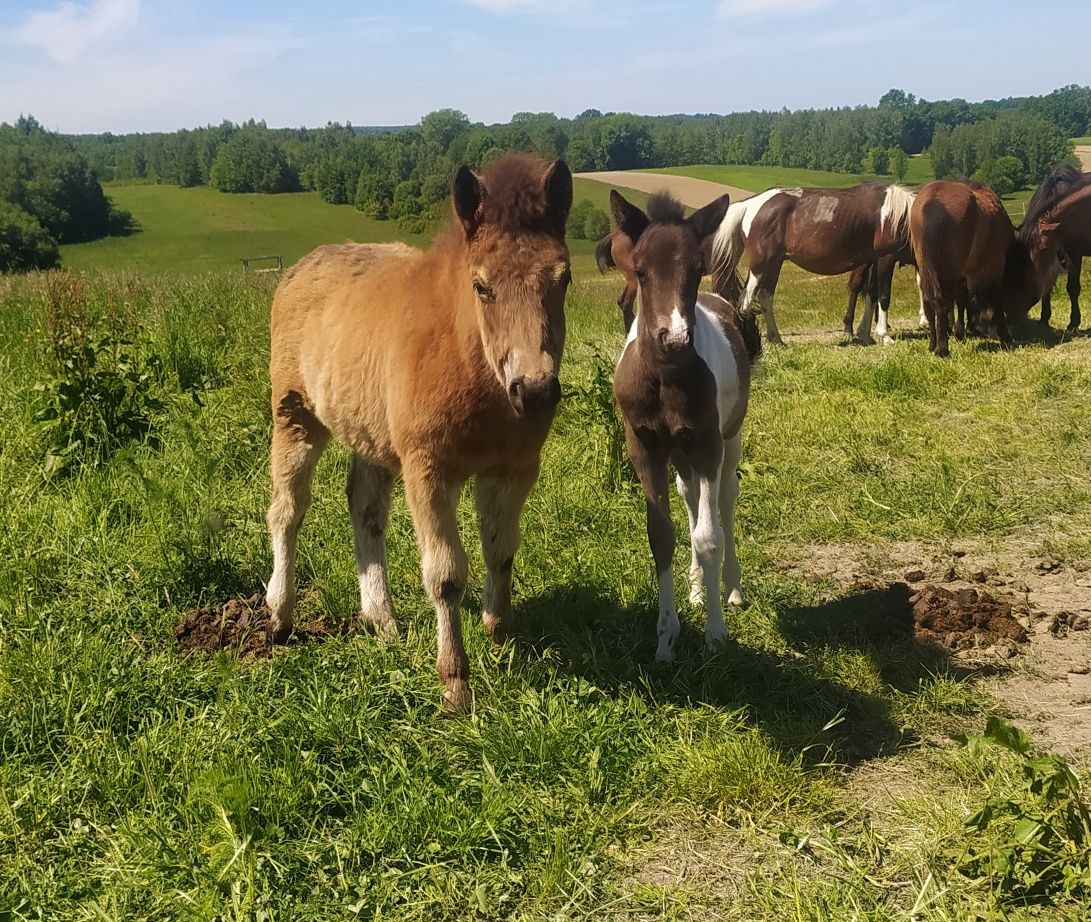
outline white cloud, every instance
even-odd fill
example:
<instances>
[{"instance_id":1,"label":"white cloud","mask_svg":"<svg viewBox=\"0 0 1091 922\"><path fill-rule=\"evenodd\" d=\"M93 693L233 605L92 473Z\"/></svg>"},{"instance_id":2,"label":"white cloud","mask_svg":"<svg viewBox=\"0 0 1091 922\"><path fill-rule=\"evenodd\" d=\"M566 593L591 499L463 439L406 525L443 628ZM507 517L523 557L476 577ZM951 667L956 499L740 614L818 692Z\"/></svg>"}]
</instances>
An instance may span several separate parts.
<instances>
[{"instance_id":1,"label":"white cloud","mask_svg":"<svg viewBox=\"0 0 1091 922\"><path fill-rule=\"evenodd\" d=\"M719 15L725 17L748 17L752 18L789 16L810 13L833 6L833 0L720 0L716 10Z\"/></svg>"},{"instance_id":2,"label":"white cloud","mask_svg":"<svg viewBox=\"0 0 1091 922\"><path fill-rule=\"evenodd\" d=\"M56 9L32 13L26 22L14 29L9 39L11 43L41 49L57 62L70 65L80 60L86 50L124 35L134 27L139 17L141 0L93 0L89 3L78 3L65 0Z\"/></svg>"}]
</instances>

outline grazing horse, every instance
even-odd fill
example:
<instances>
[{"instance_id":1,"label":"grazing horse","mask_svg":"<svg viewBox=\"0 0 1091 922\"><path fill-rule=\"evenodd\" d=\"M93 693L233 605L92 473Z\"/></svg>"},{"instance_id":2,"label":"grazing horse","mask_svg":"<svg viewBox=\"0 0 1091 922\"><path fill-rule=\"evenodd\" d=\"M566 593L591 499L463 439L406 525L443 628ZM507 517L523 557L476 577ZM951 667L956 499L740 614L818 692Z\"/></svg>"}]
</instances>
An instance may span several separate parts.
<instances>
[{"instance_id":1,"label":"grazing horse","mask_svg":"<svg viewBox=\"0 0 1091 922\"><path fill-rule=\"evenodd\" d=\"M1091 173L1082 173L1073 166L1063 165L1055 169L1040 185L1028 203L1024 219L1017 232L1025 243L1035 223L1042 219L1058 201L1077 189L1091 185ZM1067 241L1062 238L1060 255L1067 272L1066 289L1070 299L1071 308L1067 332L1078 331L1082 319L1079 305L1080 281L1083 256L1091 256L1091 248L1069 235ZM1041 322L1048 327L1051 317L1051 286L1044 292L1041 302Z\"/></svg>"},{"instance_id":2,"label":"grazing horse","mask_svg":"<svg viewBox=\"0 0 1091 922\"><path fill-rule=\"evenodd\" d=\"M624 328L627 335L633 323L638 286L632 259L633 244L625 234L616 228L596 245L596 263L600 274L611 268L619 268L625 279L625 286L616 302L622 311ZM719 272L713 279L713 290L732 303L738 303L742 290L737 271L732 267ZM666 192L652 193L648 200L648 214L651 221L657 220L661 208L667 220L671 220L678 203Z\"/></svg>"},{"instance_id":3,"label":"grazing horse","mask_svg":"<svg viewBox=\"0 0 1091 922\"><path fill-rule=\"evenodd\" d=\"M437 612L437 668L448 708L465 708L472 702L459 610L467 579L467 557L458 536L457 504L464 481L476 475L475 499L486 568L481 617L494 642L500 642L510 634L512 565L519 540L519 514L538 474L540 453L561 394L558 375L565 339L564 301L570 273L564 226L572 201L572 176L562 160L550 165L527 155L509 155L494 162L480 177L463 165L453 180L453 219L427 252L399 244L322 246L300 261L279 285L272 306L270 377L272 386L272 499L268 514L275 564L267 593L273 639L284 640L293 628L295 541L308 505L313 469L332 434L354 451L348 478L349 512L354 527L363 620L385 635L397 632L387 575L385 537L392 485L400 472L420 549L424 586Z\"/></svg>"},{"instance_id":4,"label":"grazing horse","mask_svg":"<svg viewBox=\"0 0 1091 922\"><path fill-rule=\"evenodd\" d=\"M774 295L783 262L787 259L806 270L819 275L836 275L876 261L879 257L904 250L908 243L908 218L914 194L898 185L873 182L846 189L772 189L731 206L716 236L713 247L714 265L719 271L736 267L745 251L750 272L741 311L748 314L753 300L758 300L764 311L767 339L772 343L782 342L773 313ZM878 299L878 336L881 341L886 339L888 302Z\"/></svg>"},{"instance_id":5,"label":"grazing horse","mask_svg":"<svg viewBox=\"0 0 1091 922\"><path fill-rule=\"evenodd\" d=\"M617 365L613 390L625 420L627 448L646 497L648 536L658 577L659 603L657 661L672 661L680 628L671 569L676 536L669 509L669 463L676 467L678 489L686 504L691 535L690 600L699 605L704 590L707 607L705 639L710 644L727 636L721 608L721 576L730 604L741 604L741 571L735 551L734 509L739 487L736 471L741 451L741 429L747 406L752 365L759 353L761 341L754 316L745 317L719 295L697 291L710 260L712 240L729 204L726 194L685 219L678 203L672 214L661 210L656 221L612 190L611 205L619 230L630 242L641 305Z\"/></svg>"},{"instance_id":6,"label":"grazing horse","mask_svg":"<svg viewBox=\"0 0 1091 922\"><path fill-rule=\"evenodd\" d=\"M941 357L949 355L949 333L952 305L960 303L960 315L970 298L976 299L978 311L986 322L995 322L1002 345L1011 343L1006 320L1021 318L1040 297L1046 284L1052 284L1056 263L1055 227L1038 219L1024 237L1017 237L1012 223L995 191L981 184L951 181L935 181L924 186L917 194L911 213L911 238L921 294L930 330L930 351Z\"/></svg>"}]
</instances>

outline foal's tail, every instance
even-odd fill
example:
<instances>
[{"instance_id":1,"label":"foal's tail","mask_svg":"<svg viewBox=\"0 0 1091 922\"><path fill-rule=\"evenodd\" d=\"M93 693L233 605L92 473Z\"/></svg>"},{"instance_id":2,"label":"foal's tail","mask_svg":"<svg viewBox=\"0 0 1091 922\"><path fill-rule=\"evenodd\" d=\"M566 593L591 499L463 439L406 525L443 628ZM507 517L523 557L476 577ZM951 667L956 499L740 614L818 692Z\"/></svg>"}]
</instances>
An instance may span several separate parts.
<instances>
[{"instance_id":1,"label":"foal's tail","mask_svg":"<svg viewBox=\"0 0 1091 922\"><path fill-rule=\"evenodd\" d=\"M613 234L611 233L598 242L595 252L596 262L597 267L600 273L616 266L612 253L612 246Z\"/></svg>"},{"instance_id":2,"label":"foal's tail","mask_svg":"<svg viewBox=\"0 0 1091 922\"><path fill-rule=\"evenodd\" d=\"M712 248L712 275L717 276L727 274L735 269L741 259L745 246L745 236L742 225L747 209L748 199L730 205L713 239Z\"/></svg>"},{"instance_id":3,"label":"foal's tail","mask_svg":"<svg viewBox=\"0 0 1091 922\"><path fill-rule=\"evenodd\" d=\"M757 312L749 309L744 311L735 306L734 313L737 325L743 339L747 354L752 364L756 362L762 353L762 340L757 320Z\"/></svg>"}]
</instances>

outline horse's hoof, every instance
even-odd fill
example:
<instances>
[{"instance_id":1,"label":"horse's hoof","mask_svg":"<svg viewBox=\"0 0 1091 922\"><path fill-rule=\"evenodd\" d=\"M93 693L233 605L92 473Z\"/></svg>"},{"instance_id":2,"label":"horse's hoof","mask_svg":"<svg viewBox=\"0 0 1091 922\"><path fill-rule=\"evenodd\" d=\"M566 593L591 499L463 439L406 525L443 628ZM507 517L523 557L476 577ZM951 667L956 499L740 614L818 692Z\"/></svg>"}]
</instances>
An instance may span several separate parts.
<instances>
[{"instance_id":1,"label":"horse's hoof","mask_svg":"<svg viewBox=\"0 0 1091 922\"><path fill-rule=\"evenodd\" d=\"M894 343L894 339L888 335L884 335L881 340L881 344L884 346L892 345Z\"/></svg>"},{"instance_id":2,"label":"horse's hoof","mask_svg":"<svg viewBox=\"0 0 1091 922\"><path fill-rule=\"evenodd\" d=\"M274 622L270 621L268 631L268 635L271 643L277 645L285 644L291 636L293 629L293 624L290 622L286 623Z\"/></svg>"},{"instance_id":3,"label":"horse's hoof","mask_svg":"<svg viewBox=\"0 0 1091 922\"><path fill-rule=\"evenodd\" d=\"M714 648L724 642L727 637L726 627L722 627L718 629L710 629L706 628L705 633L705 644L706 648Z\"/></svg>"},{"instance_id":4,"label":"horse's hoof","mask_svg":"<svg viewBox=\"0 0 1091 922\"><path fill-rule=\"evenodd\" d=\"M509 620L504 619L492 613L482 612L482 622L485 629L490 638L494 649L502 646L513 636L513 627Z\"/></svg>"},{"instance_id":5,"label":"horse's hoof","mask_svg":"<svg viewBox=\"0 0 1091 922\"><path fill-rule=\"evenodd\" d=\"M397 641L399 637L399 627L395 618L388 613L368 613L360 612L360 620L363 625L385 641Z\"/></svg>"},{"instance_id":6,"label":"horse's hoof","mask_svg":"<svg viewBox=\"0 0 1091 922\"><path fill-rule=\"evenodd\" d=\"M443 696L442 703L445 710L454 713L461 713L470 711L473 706L473 693L466 681L456 681L446 687Z\"/></svg>"},{"instance_id":7,"label":"horse's hoof","mask_svg":"<svg viewBox=\"0 0 1091 922\"><path fill-rule=\"evenodd\" d=\"M662 638L659 642L655 656L655 662L663 664L668 664L673 663L675 658L673 641L670 641L666 638Z\"/></svg>"}]
</instances>

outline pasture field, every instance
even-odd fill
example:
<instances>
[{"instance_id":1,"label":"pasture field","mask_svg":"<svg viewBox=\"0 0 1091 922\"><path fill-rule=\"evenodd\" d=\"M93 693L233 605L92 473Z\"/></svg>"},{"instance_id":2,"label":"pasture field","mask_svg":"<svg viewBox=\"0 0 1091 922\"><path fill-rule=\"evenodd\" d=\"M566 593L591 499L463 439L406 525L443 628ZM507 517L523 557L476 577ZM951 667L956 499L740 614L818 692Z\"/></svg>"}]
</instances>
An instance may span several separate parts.
<instances>
[{"instance_id":1,"label":"pasture field","mask_svg":"<svg viewBox=\"0 0 1091 922\"><path fill-rule=\"evenodd\" d=\"M463 614L477 703L472 716L440 712L432 610L421 588L409 514L397 492L390 530L391 580L404 636L392 645L362 633L288 645L264 660L182 654L172 633L186 609L260 592L271 562L264 520L268 486L267 320L274 279L233 274L69 273L0 280L0 412L3 416L0 610L0 919L210 920L497 919L965 920L1086 918L1088 842L1076 829L1036 852L1034 817L1076 802L1057 781L1049 801L1030 792L1026 760L999 746L956 741L1000 714L1030 732L1033 745L1061 751L1082 772L1089 763L1086 713L1061 702L1054 726L1035 711L1038 637L1009 659L994 653L950 656L920 645L881 600L912 566L933 580L950 565L963 578L988 562L992 581L1084 593L1091 521L1091 340L1033 337L1007 352L982 339L953 344L950 361L932 360L915 328L915 291L908 271L896 276L893 346L864 348L839 342L844 279L818 279L786 266L776 303L788 346L762 358L746 427L737 531L747 604L728 616L730 641L710 654L701 650L702 615L686 606L677 665L655 667L655 585L640 493L628 468L609 383L623 337L614 301L621 282L575 260L561 406L523 522L524 542L515 565L519 641L493 652L474 612L483 576L468 497L461 510L472 575ZM331 447L320 466L300 552L301 623L345 624L358 602L344 491L347 451ZM1086 633L1044 637L1086 663ZM682 586L689 549L681 528L675 578ZM1029 706L1006 693L1013 681L1031 689Z\"/></svg>"},{"instance_id":2,"label":"pasture field","mask_svg":"<svg viewBox=\"0 0 1091 922\"><path fill-rule=\"evenodd\" d=\"M840 188L878 179L889 182L893 177L870 174L838 173L818 170L762 166L758 165L694 165L696 166L660 168L648 171L690 176L759 192L776 185L791 186ZM905 184L915 186L934 180L930 160L926 154L910 158L910 165Z\"/></svg>"},{"instance_id":3,"label":"pasture field","mask_svg":"<svg viewBox=\"0 0 1091 922\"><path fill-rule=\"evenodd\" d=\"M147 275L241 270L240 257L282 255L287 266L322 243L350 240L363 243L399 239L420 246L427 238L401 233L395 222L371 219L350 205L329 205L315 193L255 194L225 194L208 187L183 188L153 184L108 184L104 189L117 206L131 211L141 229L131 236L104 238L94 242L61 247L62 263L66 268L132 271ZM587 197L609 214L608 188L597 182L576 179L574 186L575 202ZM594 241L571 240L573 253L593 253ZM632 190L622 190L639 204L646 202L648 195Z\"/></svg>"}]
</instances>

